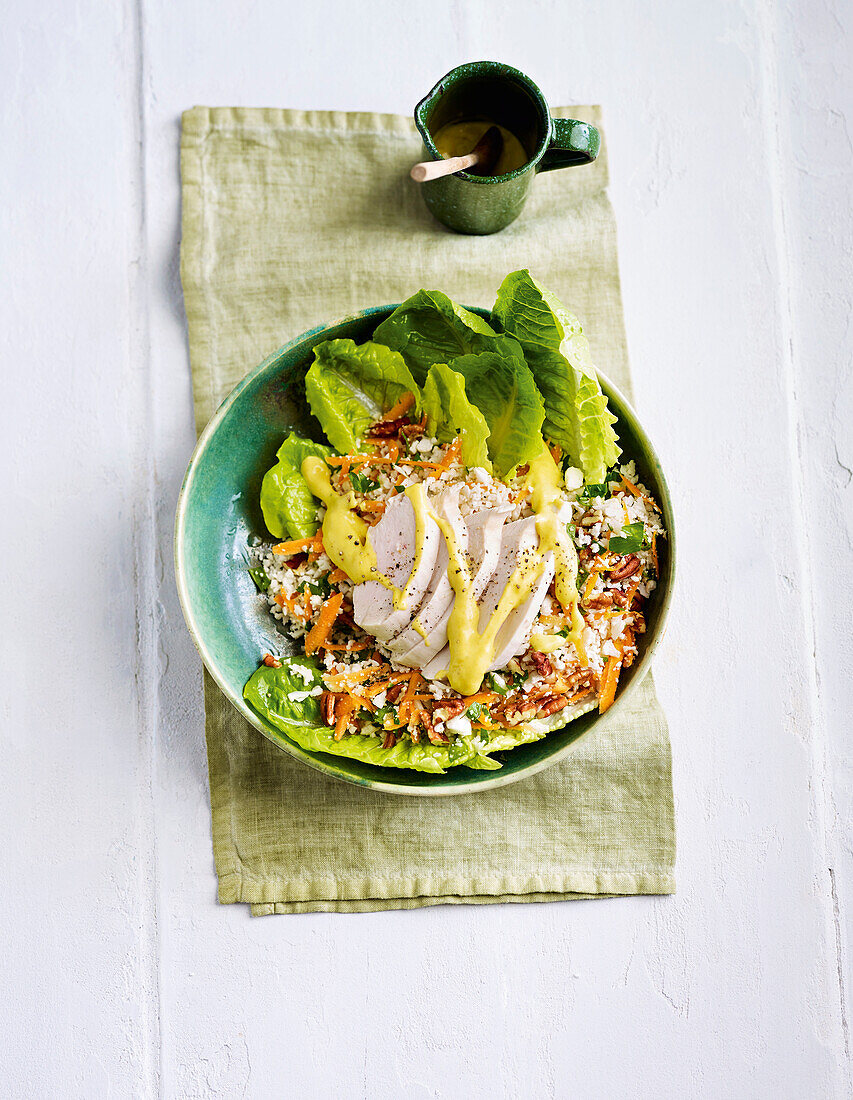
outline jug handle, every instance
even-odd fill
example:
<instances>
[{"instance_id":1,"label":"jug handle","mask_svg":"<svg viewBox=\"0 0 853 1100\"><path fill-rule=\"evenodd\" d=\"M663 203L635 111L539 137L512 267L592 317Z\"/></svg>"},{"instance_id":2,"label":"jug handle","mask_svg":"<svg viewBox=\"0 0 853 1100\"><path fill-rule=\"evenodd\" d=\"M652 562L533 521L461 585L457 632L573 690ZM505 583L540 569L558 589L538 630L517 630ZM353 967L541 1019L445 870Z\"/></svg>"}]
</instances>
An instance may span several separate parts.
<instances>
[{"instance_id":1,"label":"jug handle","mask_svg":"<svg viewBox=\"0 0 853 1100\"><path fill-rule=\"evenodd\" d=\"M546 171L569 166L590 163L596 158L600 150L601 140L600 133L595 127L588 123L572 119L552 118L553 136L550 144L537 167L537 171Z\"/></svg>"}]
</instances>

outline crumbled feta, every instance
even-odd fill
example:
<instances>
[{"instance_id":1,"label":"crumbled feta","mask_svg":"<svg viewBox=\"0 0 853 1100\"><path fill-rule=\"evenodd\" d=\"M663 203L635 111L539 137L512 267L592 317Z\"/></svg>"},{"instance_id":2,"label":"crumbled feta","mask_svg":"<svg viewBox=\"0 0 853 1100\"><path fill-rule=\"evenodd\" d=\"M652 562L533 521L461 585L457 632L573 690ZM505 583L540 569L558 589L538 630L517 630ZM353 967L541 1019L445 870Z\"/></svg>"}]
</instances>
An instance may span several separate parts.
<instances>
[{"instance_id":1,"label":"crumbled feta","mask_svg":"<svg viewBox=\"0 0 853 1100\"><path fill-rule=\"evenodd\" d=\"M581 488L584 480L582 471L574 467L567 467L564 476L564 480L566 488L569 492L573 492Z\"/></svg>"},{"instance_id":2,"label":"crumbled feta","mask_svg":"<svg viewBox=\"0 0 853 1100\"><path fill-rule=\"evenodd\" d=\"M301 702L310 697L318 696L323 693L323 689L321 685L316 685L315 687L309 690L299 691L293 691L288 694L289 699L296 702Z\"/></svg>"}]
</instances>

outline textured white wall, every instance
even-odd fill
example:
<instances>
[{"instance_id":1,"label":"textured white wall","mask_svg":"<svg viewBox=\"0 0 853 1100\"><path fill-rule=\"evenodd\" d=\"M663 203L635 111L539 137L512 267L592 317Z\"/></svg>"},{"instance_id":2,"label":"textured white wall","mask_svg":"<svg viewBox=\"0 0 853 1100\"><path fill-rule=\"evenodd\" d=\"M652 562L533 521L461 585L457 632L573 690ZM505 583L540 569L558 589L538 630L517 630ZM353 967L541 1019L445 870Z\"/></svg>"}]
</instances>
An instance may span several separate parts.
<instances>
[{"instance_id":1,"label":"textured white wall","mask_svg":"<svg viewBox=\"0 0 853 1100\"><path fill-rule=\"evenodd\" d=\"M4 154L0 161L0 331L6 389L0 405L0 450L11 498L3 531L3 808L3 1095L218 1097L840 1096L851 1089L844 962L850 954L852 785L849 740L853 550L851 415L851 8L840 0L797 5L766 0L575 4L438 0L430 5L129 0L112 5L17 0L0 41ZM668 466L680 522L681 592L656 671L672 729L679 824L679 893L675 898L260 919L215 905L198 660L183 627L171 577L171 514L194 434L178 269L178 114L194 103L407 111L446 69L477 56L504 59L531 73L554 103L603 102L638 409Z\"/></svg>"}]
</instances>

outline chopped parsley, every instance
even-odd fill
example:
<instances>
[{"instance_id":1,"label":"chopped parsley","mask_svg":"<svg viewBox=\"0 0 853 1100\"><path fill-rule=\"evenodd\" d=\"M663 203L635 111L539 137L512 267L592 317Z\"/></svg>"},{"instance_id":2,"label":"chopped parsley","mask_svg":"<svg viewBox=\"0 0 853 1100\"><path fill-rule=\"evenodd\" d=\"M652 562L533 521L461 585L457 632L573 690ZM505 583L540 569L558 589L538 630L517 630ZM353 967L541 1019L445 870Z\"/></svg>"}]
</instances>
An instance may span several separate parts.
<instances>
[{"instance_id":1,"label":"chopped parsley","mask_svg":"<svg viewBox=\"0 0 853 1100\"><path fill-rule=\"evenodd\" d=\"M354 490L361 493L368 493L379 488L379 483L366 475L361 475L354 472L350 474L350 480Z\"/></svg>"},{"instance_id":2,"label":"chopped parsley","mask_svg":"<svg viewBox=\"0 0 853 1100\"><path fill-rule=\"evenodd\" d=\"M248 571L259 592L265 592L269 589L271 581L264 568L260 566L249 566Z\"/></svg>"},{"instance_id":3,"label":"chopped parsley","mask_svg":"<svg viewBox=\"0 0 853 1100\"><path fill-rule=\"evenodd\" d=\"M509 689L504 678L494 673L489 673L488 677L492 690L501 695L506 695L510 689Z\"/></svg>"},{"instance_id":4,"label":"chopped parsley","mask_svg":"<svg viewBox=\"0 0 853 1100\"><path fill-rule=\"evenodd\" d=\"M307 592L312 595L317 595L323 598L329 596L331 589L327 577L321 577L317 582L303 581L298 588L300 592Z\"/></svg>"},{"instance_id":5,"label":"chopped parsley","mask_svg":"<svg viewBox=\"0 0 853 1100\"><path fill-rule=\"evenodd\" d=\"M599 497L606 497L609 493L609 482L593 484L584 485L580 492L580 500L590 500Z\"/></svg>"},{"instance_id":6,"label":"chopped parsley","mask_svg":"<svg viewBox=\"0 0 853 1100\"><path fill-rule=\"evenodd\" d=\"M642 522L638 521L624 526L620 535L609 537L608 549L612 552L622 555L635 553L642 548L644 539L644 526Z\"/></svg>"}]
</instances>

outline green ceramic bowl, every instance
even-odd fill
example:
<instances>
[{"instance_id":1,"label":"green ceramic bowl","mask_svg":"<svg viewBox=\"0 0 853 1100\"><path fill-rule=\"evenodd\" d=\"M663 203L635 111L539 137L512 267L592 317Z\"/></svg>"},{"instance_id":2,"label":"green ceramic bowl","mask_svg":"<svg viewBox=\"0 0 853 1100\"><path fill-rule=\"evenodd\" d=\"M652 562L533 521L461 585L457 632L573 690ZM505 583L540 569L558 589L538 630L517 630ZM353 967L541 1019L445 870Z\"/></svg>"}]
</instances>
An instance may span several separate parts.
<instances>
[{"instance_id":1,"label":"green ceramic bowl","mask_svg":"<svg viewBox=\"0 0 853 1100\"><path fill-rule=\"evenodd\" d=\"M177 585L187 625L207 669L229 700L252 725L285 751L309 765L339 779L395 794L448 795L485 791L527 777L566 758L575 742L596 724L613 720L649 667L650 658L661 637L672 594L674 574L674 525L669 493L657 456L627 401L606 378L600 379L618 423L616 427L626 455L635 459L641 480L650 487L660 504L669 538L659 549L661 577L647 610L647 633L641 637L639 658L621 679L615 703L603 717L592 711L538 742L505 753L502 771L479 772L459 767L442 776L379 767L340 757L303 750L247 707L241 692L265 652L297 652L295 643L280 632L246 570L247 547L253 534L268 538L258 503L262 476L271 465L281 440L292 428L322 440L321 428L305 404L303 382L315 345L324 340L345 337L364 342L395 306L378 307L304 334L277 351L239 383L215 413L198 441L182 486L176 515L175 558Z\"/></svg>"}]
</instances>

